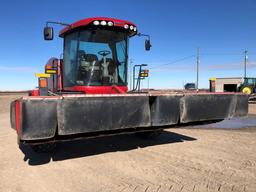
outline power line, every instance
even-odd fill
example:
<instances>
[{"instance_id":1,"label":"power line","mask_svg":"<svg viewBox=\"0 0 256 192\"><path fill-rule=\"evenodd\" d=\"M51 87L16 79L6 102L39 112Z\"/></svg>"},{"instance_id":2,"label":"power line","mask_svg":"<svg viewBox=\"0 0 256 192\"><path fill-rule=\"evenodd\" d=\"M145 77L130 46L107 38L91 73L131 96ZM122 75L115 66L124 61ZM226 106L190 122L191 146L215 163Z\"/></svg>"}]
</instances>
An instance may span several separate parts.
<instances>
[{"instance_id":1,"label":"power line","mask_svg":"<svg viewBox=\"0 0 256 192\"><path fill-rule=\"evenodd\" d=\"M197 93L199 89L198 90L199 84L199 71L200 57L200 50L198 47L197 52L197 72L196 85Z\"/></svg>"},{"instance_id":2,"label":"power line","mask_svg":"<svg viewBox=\"0 0 256 192\"><path fill-rule=\"evenodd\" d=\"M241 55L244 53L202 53L201 55L205 56L209 56L214 55L212 56L216 55L218 56L219 55Z\"/></svg>"},{"instance_id":3,"label":"power line","mask_svg":"<svg viewBox=\"0 0 256 192\"><path fill-rule=\"evenodd\" d=\"M197 56L195 55L189 55L191 56L187 56L180 59L178 59L174 61L163 64L158 65L150 68L148 69L154 69L162 67L169 65L170 65L186 60ZM209 56L213 55L211 56L217 55L215 56L222 55L234 55L241 56L245 53L204 53L202 54L200 53L201 56ZM252 53L250 54L246 54L249 55L256 55L256 54Z\"/></svg>"},{"instance_id":4,"label":"power line","mask_svg":"<svg viewBox=\"0 0 256 192\"><path fill-rule=\"evenodd\" d=\"M244 52L240 53L203 53L199 55L204 56L213 56L217 55L216 56L222 55L226 56L225 55L229 56L227 55L235 55L239 56L244 55ZM251 54L247 54L250 55L256 55L256 53L249 53Z\"/></svg>"},{"instance_id":5,"label":"power line","mask_svg":"<svg viewBox=\"0 0 256 192\"><path fill-rule=\"evenodd\" d=\"M246 78L247 72L247 64L248 56L248 52L246 49L244 52L244 78Z\"/></svg>"},{"instance_id":6,"label":"power line","mask_svg":"<svg viewBox=\"0 0 256 192\"><path fill-rule=\"evenodd\" d=\"M153 69L168 65L174 64L185 60L189 59L193 57L195 57L195 55L190 55L192 56L188 56L174 61L167 63L158 65L154 67L149 68L149 69Z\"/></svg>"}]
</instances>

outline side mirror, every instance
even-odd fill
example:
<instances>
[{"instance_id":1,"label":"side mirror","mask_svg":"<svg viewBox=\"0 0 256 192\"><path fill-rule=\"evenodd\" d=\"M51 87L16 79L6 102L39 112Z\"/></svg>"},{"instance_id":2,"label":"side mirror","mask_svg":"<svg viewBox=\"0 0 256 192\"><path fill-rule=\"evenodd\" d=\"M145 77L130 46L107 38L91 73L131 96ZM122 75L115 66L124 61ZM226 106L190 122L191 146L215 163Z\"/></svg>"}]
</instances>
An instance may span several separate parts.
<instances>
[{"instance_id":1,"label":"side mirror","mask_svg":"<svg viewBox=\"0 0 256 192\"><path fill-rule=\"evenodd\" d=\"M146 40L145 41L145 50L148 51L149 51L152 46L149 39L148 39Z\"/></svg>"},{"instance_id":2,"label":"side mirror","mask_svg":"<svg viewBox=\"0 0 256 192\"><path fill-rule=\"evenodd\" d=\"M45 26L47 27L44 28L44 40L53 40L54 32L52 27Z\"/></svg>"}]
</instances>

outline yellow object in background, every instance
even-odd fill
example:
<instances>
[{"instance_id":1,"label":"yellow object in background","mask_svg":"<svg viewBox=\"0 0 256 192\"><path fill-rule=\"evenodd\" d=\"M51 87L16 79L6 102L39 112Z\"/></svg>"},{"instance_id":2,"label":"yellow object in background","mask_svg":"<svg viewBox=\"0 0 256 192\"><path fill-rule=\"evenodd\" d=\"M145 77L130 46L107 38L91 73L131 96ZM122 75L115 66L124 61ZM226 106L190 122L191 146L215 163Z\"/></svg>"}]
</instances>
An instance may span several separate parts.
<instances>
[{"instance_id":1,"label":"yellow object in background","mask_svg":"<svg viewBox=\"0 0 256 192\"><path fill-rule=\"evenodd\" d=\"M34 75L38 78L50 78L50 74L38 73L37 73Z\"/></svg>"}]
</instances>

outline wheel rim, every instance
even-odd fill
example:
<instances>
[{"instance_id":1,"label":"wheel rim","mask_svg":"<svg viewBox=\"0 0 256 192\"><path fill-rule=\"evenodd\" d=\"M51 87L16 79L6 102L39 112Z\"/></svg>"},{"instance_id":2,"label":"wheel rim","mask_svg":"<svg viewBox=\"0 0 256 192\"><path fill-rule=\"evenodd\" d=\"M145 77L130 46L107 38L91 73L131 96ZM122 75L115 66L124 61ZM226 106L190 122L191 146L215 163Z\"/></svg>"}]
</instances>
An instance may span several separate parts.
<instances>
[{"instance_id":1,"label":"wheel rim","mask_svg":"<svg viewBox=\"0 0 256 192\"><path fill-rule=\"evenodd\" d=\"M243 93L247 94L251 94L251 88L249 87L244 87L242 91Z\"/></svg>"}]
</instances>

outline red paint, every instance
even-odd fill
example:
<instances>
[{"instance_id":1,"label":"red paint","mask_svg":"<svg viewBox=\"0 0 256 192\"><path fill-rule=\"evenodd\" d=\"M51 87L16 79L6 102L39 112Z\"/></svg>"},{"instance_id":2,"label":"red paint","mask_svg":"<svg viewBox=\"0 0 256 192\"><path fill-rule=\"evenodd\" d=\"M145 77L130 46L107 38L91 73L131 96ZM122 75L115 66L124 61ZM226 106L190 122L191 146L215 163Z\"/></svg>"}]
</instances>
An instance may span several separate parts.
<instances>
[{"instance_id":1,"label":"red paint","mask_svg":"<svg viewBox=\"0 0 256 192\"><path fill-rule=\"evenodd\" d=\"M15 104L15 115L16 129L17 134L21 133L20 132L21 122L21 105L20 101L16 101Z\"/></svg>"},{"instance_id":2,"label":"red paint","mask_svg":"<svg viewBox=\"0 0 256 192\"><path fill-rule=\"evenodd\" d=\"M62 80L62 75L61 74L63 62L62 60L58 60L58 89L61 90L63 89Z\"/></svg>"},{"instance_id":3,"label":"red paint","mask_svg":"<svg viewBox=\"0 0 256 192\"><path fill-rule=\"evenodd\" d=\"M61 90L63 89L62 82L62 73L61 75L63 61L60 59L53 57L51 58L47 61L47 62L45 66L45 69L49 68L50 69L55 68L53 67L57 67L58 73L57 75L58 77L57 87L54 87L54 91L52 92L56 92L57 90Z\"/></svg>"},{"instance_id":4,"label":"red paint","mask_svg":"<svg viewBox=\"0 0 256 192\"><path fill-rule=\"evenodd\" d=\"M48 66L50 70L51 68L52 70L54 63L57 63L58 62L58 58L53 57L51 58L47 61L47 62L45 66L45 68L46 70Z\"/></svg>"},{"instance_id":5,"label":"red paint","mask_svg":"<svg viewBox=\"0 0 256 192\"><path fill-rule=\"evenodd\" d=\"M92 18L88 18L80 20L70 25L72 26L68 26L63 29L59 32L59 36L62 37L68 32L80 27L85 26L86 26L91 23L95 20L99 20L100 21L102 20L107 21L111 21L113 22L115 27L121 27L123 28L125 24L132 25L136 27L137 26L133 23L129 21L121 20L113 18L103 17L94 17Z\"/></svg>"},{"instance_id":6,"label":"red paint","mask_svg":"<svg viewBox=\"0 0 256 192\"><path fill-rule=\"evenodd\" d=\"M112 88L113 89L117 91L118 93L122 94L126 93L127 90L124 90L119 87L115 85L113 85Z\"/></svg>"},{"instance_id":7,"label":"red paint","mask_svg":"<svg viewBox=\"0 0 256 192\"><path fill-rule=\"evenodd\" d=\"M65 90L74 91L79 91L83 92L87 94L122 94L127 92L128 88L127 86L118 86L114 85L112 86L82 86L66 87Z\"/></svg>"},{"instance_id":8,"label":"red paint","mask_svg":"<svg viewBox=\"0 0 256 192\"><path fill-rule=\"evenodd\" d=\"M209 91L202 92L198 92L194 91L192 92L181 92L181 94L190 95L244 95L244 93L236 92L207 92Z\"/></svg>"},{"instance_id":9,"label":"red paint","mask_svg":"<svg viewBox=\"0 0 256 192\"><path fill-rule=\"evenodd\" d=\"M39 96L39 90L37 89L35 89L31 91L31 96Z\"/></svg>"}]
</instances>

